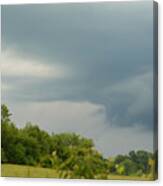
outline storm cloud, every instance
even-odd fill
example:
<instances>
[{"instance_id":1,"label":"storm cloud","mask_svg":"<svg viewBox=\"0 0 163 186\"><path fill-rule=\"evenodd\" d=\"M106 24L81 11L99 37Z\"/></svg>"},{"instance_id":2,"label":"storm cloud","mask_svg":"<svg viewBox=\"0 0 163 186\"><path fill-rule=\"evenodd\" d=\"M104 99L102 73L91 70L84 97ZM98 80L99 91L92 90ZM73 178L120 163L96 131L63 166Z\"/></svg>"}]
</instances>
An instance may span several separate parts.
<instances>
[{"instance_id":1,"label":"storm cloud","mask_svg":"<svg viewBox=\"0 0 163 186\"><path fill-rule=\"evenodd\" d=\"M102 126L101 133L105 132L105 127L114 133L125 131L126 135L135 130L136 134L139 134L140 130L145 129L149 132L141 134L149 150L149 135L152 140L153 116L153 31L152 2L127 2L91 3L35 5L12 5L2 6L2 101L12 106L13 112L21 111L21 105L30 103L47 104L59 102L70 103L70 107L75 104L80 103L84 111L89 104L100 107L100 111L95 112L94 117L102 112L104 116L102 120L97 120ZM47 130L55 130L56 126L51 127L54 118L51 118L46 126ZM76 130L75 125L70 129L77 131L82 131L79 123ZM24 115L24 119L16 120L18 123L25 122L26 117ZM37 116L38 124L44 119L40 116L40 121ZM93 138L98 135L88 134ZM87 106L82 106L83 103L88 103ZM37 122L33 115L31 119ZM69 129L62 127L63 131ZM108 131L108 136L113 136ZM87 123L86 119L82 121ZM77 119L73 121L76 123ZM90 123L93 123L91 119ZM94 126L98 128L96 124Z\"/></svg>"}]
</instances>

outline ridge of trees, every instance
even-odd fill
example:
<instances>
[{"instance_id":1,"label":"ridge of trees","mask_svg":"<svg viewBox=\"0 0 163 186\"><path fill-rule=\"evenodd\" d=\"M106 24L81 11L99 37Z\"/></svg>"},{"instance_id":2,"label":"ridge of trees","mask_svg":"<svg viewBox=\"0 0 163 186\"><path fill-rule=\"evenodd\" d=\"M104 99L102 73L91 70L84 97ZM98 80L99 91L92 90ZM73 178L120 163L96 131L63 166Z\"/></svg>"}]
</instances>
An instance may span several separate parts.
<instances>
[{"instance_id":1,"label":"ridge of trees","mask_svg":"<svg viewBox=\"0 0 163 186\"><path fill-rule=\"evenodd\" d=\"M2 163L7 163L37 166L57 169L61 178L70 178L107 179L108 174L135 176L153 176L157 171L156 161L157 159L157 152L153 154L144 150L140 150L136 152L132 151L127 155L118 155L114 157L104 158L101 153L97 151L92 140L81 136L77 134L73 133L50 134L45 131L40 129L37 125L33 125L32 123L27 123L24 128L17 128L15 124L10 120L11 114L7 106L3 104L1 107L1 159Z\"/></svg>"}]
</instances>

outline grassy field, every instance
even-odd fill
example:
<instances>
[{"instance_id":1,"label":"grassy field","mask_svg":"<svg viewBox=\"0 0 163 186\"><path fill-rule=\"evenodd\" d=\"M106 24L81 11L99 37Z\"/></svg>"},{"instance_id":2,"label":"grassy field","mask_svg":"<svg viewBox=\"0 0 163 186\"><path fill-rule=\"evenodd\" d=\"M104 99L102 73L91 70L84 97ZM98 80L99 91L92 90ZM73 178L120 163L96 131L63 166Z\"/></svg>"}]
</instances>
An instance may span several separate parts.
<instances>
[{"instance_id":1,"label":"grassy field","mask_svg":"<svg viewBox=\"0 0 163 186\"><path fill-rule=\"evenodd\" d=\"M43 168L37 167L28 166L18 165L6 164L2 164L1 167L1 176L4 177L17 177L34 178L59 178L59 176L58 172L54 169ZM153 180L152 178L142 177L125 176L113 175L108 175L108 179L111 180L135 180L148 181Z\"/></svg>"},{"instance_id":2,"label":"grassy field","mask_svg":"<svg viewBox=\"0 0 163 186\"><path fill-rule=\"evenodd\" d=\"M19 165L3 164L1 166L1 173L2 177L19 177L36 178L57 178L58 176L57 172L53 169L44 168L28 166Z\"/></svg>"}]
</instances>

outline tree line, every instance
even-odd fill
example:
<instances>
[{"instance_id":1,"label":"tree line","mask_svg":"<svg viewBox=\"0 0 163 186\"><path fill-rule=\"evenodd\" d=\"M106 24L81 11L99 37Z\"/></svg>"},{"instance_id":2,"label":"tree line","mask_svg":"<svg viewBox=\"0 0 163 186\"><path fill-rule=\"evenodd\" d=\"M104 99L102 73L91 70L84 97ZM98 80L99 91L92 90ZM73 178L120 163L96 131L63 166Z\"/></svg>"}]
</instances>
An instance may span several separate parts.
<instances>
[{"instance_id":1,"label":"tree line","mask_svg":"<svg viewBox=\"0 0 163 186\"><path fill-rule=\"evenodd\" d=\"M152 154L152 153L142 150L136 151L132 151L127 155L118 155L114 157L104 158L102 154L96 149L94 144L92 140L81 136L77 134L73 133L65 133L57 134L53 133L51 134L39 128L40 127L31 123L27 123L24 128L17 128L15 124L10 120L11 114L7 106L3 104L1 107L1 159L2 163L6 163L37 166L48 168L53 168L58 171L60 178L71 178L102 179L106 179L109 174L117 175L138 176L154 176L157 171L156 161L157 159L157 153Z\"/></svg>"}]
</instances>

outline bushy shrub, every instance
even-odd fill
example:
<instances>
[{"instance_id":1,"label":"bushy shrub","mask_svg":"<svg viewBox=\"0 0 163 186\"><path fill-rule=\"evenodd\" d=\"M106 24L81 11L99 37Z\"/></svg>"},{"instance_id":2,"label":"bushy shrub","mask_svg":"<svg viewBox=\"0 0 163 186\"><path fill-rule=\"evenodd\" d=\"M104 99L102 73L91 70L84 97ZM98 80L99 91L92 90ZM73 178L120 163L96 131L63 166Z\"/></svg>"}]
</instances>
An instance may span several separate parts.
<instances>
[{"instance_id":1,"label":"bushy shrub","mask_svg":"<svg viewBox=\"0 0 163 186\"><path fill-rule=\"evenodd\" d=\"M35 160L34 159L31 155L29 155L25 157L25 163L26 165L30 165L34 166L37 165L37 161Z\"/></svg>"},{"instance_id":2,"label":"bushy shrub","mask_svg":"<svg viewBox=\"0 0 163 186\"><path fill-rule=\"evenodd\" d=\"M1 148L1 162L3 163L7 163L8 161L7 156L6 158L5 150L4 152L3 148Z\"/></svg>"},{"instance_id":3,"label":"bushy shrub","mask_svg":"<svg viewBox=\"0 0 163 186\"><path fill-rule=\"evenodd\" d=\"M48 156L47 156L43 158L42 159L40 163L42 167L47 168L52 168L54 164L52 157Z\"/></svg>"}]
</instances>

